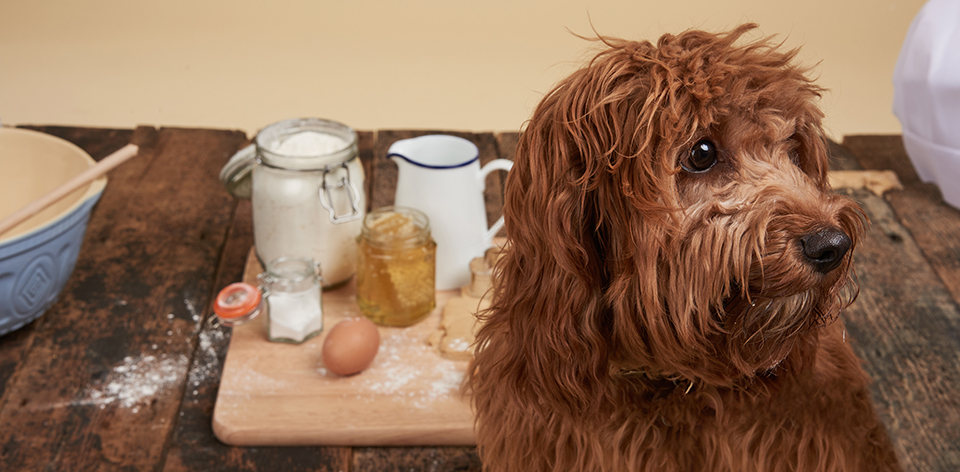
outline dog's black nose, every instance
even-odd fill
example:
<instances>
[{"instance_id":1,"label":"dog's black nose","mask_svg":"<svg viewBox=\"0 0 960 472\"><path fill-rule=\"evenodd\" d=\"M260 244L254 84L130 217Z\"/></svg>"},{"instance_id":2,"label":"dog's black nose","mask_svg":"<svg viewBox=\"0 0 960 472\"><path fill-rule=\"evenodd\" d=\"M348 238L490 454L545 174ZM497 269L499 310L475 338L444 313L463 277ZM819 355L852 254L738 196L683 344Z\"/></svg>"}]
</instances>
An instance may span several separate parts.
<instances>
[{"instance_id":1,"label":"dog's black nose","mask_svg":"<svg viewBox=\"0 0 960 472\"><path fill-rule=\"evenodd\" d=\"M802 251L807 263L817 271L826 274L838 267L851 246L852 242L849 236L841 230L831 228L827 228L803 236L800 240Z\"/></svg>"}]
</instances>

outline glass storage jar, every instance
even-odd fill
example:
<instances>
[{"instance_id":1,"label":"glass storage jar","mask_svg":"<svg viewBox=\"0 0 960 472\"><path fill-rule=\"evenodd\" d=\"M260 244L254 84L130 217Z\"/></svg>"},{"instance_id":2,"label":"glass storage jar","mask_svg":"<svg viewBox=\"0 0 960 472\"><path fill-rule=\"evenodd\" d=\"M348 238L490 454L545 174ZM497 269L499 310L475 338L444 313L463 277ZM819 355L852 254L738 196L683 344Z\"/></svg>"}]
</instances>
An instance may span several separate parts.
<instances>
[{"instance_id":1,"label":"glass storage jar","mask_svg":"<svg viewBox=\"0 0 960 472\"><path fill-rule=\"evenodd\" d=\"M366 203L364 188L364 172L358 155L357 136L352 128L337 122L314 118L299 118L277 122L266 127L258 133L253 144L234 155L220 173L220 179L235 197L252 199L254 242L258 258L262 265L283 256L310 257L324 268L324 286L336 286L348 280L356 271L356 247L353 240L360 231Z\"/></svg>"},{"instance_id":2,"label":"glass storage jar","mask_svg":"<svg viewBox=\"0 0 960 472\"><path fill-rule=\"evenodd\" d=\"M267 327L268 339L272 341L299 344L319 334L322 329L322 293L320 271L320 266L308 258L281 257L269 264L264 272L258 276L266 301Z\"/></svg>"},{"instance_id":3,"label":"glass storage jar","mask_svg":"<svg viewBox=\"0 0 960 472\"><path fill-rule=\"evenodd\" d=\"M377 324L388 326L409 326L422 319L435 308L435 267L436 245L431 237L428 219L425 214L412 208L386 207L371 212L364 218L361 234L357 237L358 257L357 286L357 299L361 312Z\"/></svg>"},{"instance_id":4,"label":"glass storage jar","mask_svg":"<svg viewBox=\"0 0 960 472\"><path fill-rule=\"evenodd\" d=\"M213 309L220 324L229 327L241 325L258 317L264 312L269 341L298 344L316 336L322 331L322 294L320 268L311 258L282 258L273 261L263 273L258 274L259 288L243 282L233 283L222 289L215 299Z\"/></svg>"}]
</instances>

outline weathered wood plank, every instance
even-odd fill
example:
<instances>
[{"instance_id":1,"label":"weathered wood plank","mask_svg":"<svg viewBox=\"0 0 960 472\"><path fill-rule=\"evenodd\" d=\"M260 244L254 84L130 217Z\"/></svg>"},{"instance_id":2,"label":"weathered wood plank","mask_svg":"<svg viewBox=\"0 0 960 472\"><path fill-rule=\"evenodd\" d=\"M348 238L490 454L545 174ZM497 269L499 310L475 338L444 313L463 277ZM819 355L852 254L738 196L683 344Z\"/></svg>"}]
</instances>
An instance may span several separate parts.
<instances>
[{"instance_id":1,"label":"weathered wood plank","mask_svg":"<svg viewBox=\"0 0 960 472\"><path fill-rule=\"evenodd\" d=\"M83 128L53 126L21 126L26 128L60 137L79 146L96 160L100 160L129 142L134 130L127 129ZM34 330L47 319L42 315L39 319L16 331L0 338L0 408L4 403L8 384L15 375L32 345L34 338ZM50 311L61 309L57 306L53 306ZM57 305L65 303L62 299Z\"/></svg>"},{"instance_id":2,"label":"weathered wood plank","mask_svg":"<svg viewBox=\"0 0 960 472\"><path fill-rule=\"evenodd\" d=\"M887 324L877 326L865 355L881 358L874 394L882 414L886 414L891 435L900 448L905 470L960 470L960 402L955 393L960 386L960 310L956 307L960 298L960 212L944 203L938 189L921 181L906 154L900 136L849 136L843 143L866 169L893 169L898 175L905 189L885 193L886 205L871 205L882 215L873 217L878 250L863 255L864 259L879 267L867 269L862 277L875 278L878 289L884 292L885 304L862 308L883 315Z\"/></svg>"},{"instance_id":3,"label":"weathered wood plank","mask_svg":"<svg viewBox=\"0 0 960 472\"><path fill-rule=\"evenodd\" d=\"M140 146L140 155L114 170L102 198L91 219L76 269L56 308L48 314L19 373L8 389L0 415L0 468L7 470L70 470L111 468L153 469L158 465L178 414L190 359L196 346L203 307L207 305L215 271L232 213L231 199L216 180L219 168L245 138L244 133L227 131L138 128L131 139Z\"/></svg>"},{"instance_id":4,"label":"weathered wood plank","mask_svg":"<svg viewBox=\"0 0 960 472\"><path fill-rule=\"evenodd\" d=\"M17 330L0 337L0 409L5 402L7 387L12 382L18 371L34 340L34 331L46 318L42 316L40 318ZM53 306L52 310L57 308Z\"/></svg>"},{"instance_id":5,"label":"weathered wood plank","mask_svg":"<svg viewBox=\"0 0 960 472\"><path fill-rule=\"evenodd\" d=\"M374 146L377 134L372 131L357 131L358 137L358 156L361 160L365 175L363 192L364 191L367 198L367 206L366 211L371 211L371 190L374 179Z\"/></svg>"},{"instance_id":6,"label":"weathered wood plank","mask_svg":"<svg viewBox=\"0 0 960 472\"><path fill-rule=\"evenodd\" d=\"M482 471L482 465L473 447L395 447L391 448L357 448L354 452L351 470L359 472L397 472L420 471L443 472L478 472Z\"/></svg>"},{"instance_id":7,"label":"weathered wood plank","mask_svg":"<svg viewBox=\"0 0 960 472\"><path fill-rule=\"evenodd\" d=\"M506 173L500 171L489 173L485 182L484 201L488 223L488 227L492 226L502 214L503 202L503 192ZM473 134L472 140L478 147L480 155L480 163L483 167L491 161L502 157L497 139L495 135L491 133Z\"/></svg>"},{"instance_id":8,"label":"weathered wood plank","mask_svg":"<svg viewBox=\"0 0 960 472\"><path fill-rule=\"evenodd\" d=\"M893 212L883 199L860 190L857 196L871 220L870 231L855 256L861 296L843 314L854 350L865 362L865 368L873 379L871 390L878 412L885 424L905 470L928 471L960 470L960 400L955 393L960 387L960 310L930 267L907 229L900 224Z\"/></svg>"},{"instance_id":9,"label":"weathered wood plank","mask_svg":"<svg viewBox=\"0 0 960 472\"><path fill-rule=\"evenodd\" d=\"M830 159L830 170L864 170L856 158L849 150L842 145L831 140L828 140L828 152Z\"/></svg>"},{"instance_id":10,"label":"weathered wood plank","mask_svg":"<svg viewBox=\"0 0 960 472\"><path fill-rule=\"evenodd\" d=\"M500 156L502 158L512 160L514 159L520 135L518 132L511 132L507 133L497 133L497 139Z\"/></svg>"},{"instance_id":11,"label":"weathered wood plank","mask_svg":"<svg viewBox=\"0 0 960 472\"><path fill-rule=\"evenodd\" d=\"M904 226L912 235L928 260L955 300L960 302L960 211L945 203L936 185L924 183L920 180L908 157L899 136L865 137L853 136L845 139L844 143L859 160L866 169L891 169L895 171L904 186L904 190L887 193L886 198Z\"/></svg>"},{"instance_id":12,"label":"weathered wood plank","mask_svg":"<svg viewBox=\"0 0 960 472\"><path fill-rule=\"evenodd\" d=\"M920 183L920 179L907 155L900 135L881 135L859 136L845 136L842 143L844 148L849 149L863 168L876 170L889 169L896 173L902 184L908 186Z\"/></svg>"},{"instance_id":13,"label":"weathered wood plank","mask_svg":"<svg viewBox=\"0 0 960 472\"><path fill-rule=\"evenodd\" d=\"M185 389L182 396L175 432L165 459L164 470L171 471L196 470L212 470L219 466L238 467L242 462L235 460L244 455L242 449L231 455L229 449L218 442L214 436L210 424L211 417L223 364L230 338L230 329L219 325L212 316L209 303L203 310L203 320L197 346L193 354ZM218 265L216 279L213 287L216 292L241 277L245 253L252 243L250 200L234 202L236 209Z\"/></svg>"}]
</instances>

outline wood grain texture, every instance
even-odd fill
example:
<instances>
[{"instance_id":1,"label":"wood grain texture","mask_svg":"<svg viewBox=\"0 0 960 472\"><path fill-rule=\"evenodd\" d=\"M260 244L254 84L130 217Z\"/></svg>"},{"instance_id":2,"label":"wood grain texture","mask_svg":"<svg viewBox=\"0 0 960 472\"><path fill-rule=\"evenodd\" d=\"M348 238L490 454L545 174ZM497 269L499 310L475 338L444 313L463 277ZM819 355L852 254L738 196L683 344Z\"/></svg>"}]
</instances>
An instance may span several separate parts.
<instances>
[{"instance_id":1,"label":"wood grain texture","mask_svg":"<svg viewBox=\"0 0 960 472\"><path fill-rule=\"evenodd\" d=\"M920 179L907 155L900 135L873 135L869 136L845 136L841 145L852 154L864 169L888 169L896 172L902 184L908 186L921 183Z\"/></svg>"},{"instance_id":2,"label":"wood grain texture","mask_svg":"<svg viewBox=\"0 0 960 472\"><path fill-rule=\"evenodd\" d=\"M853 136L845 139L844 143L859 160L865 169L893 169L904 186L904 190L885 194L888 203L904 226L922 249L924 255L949 291L954 300L960 301L960 211L944 202L937 186L933 184L923 183L919 178L908 157L899 136L863 137Z\"/></svg>"},{"instance_id":3,"label":"wood grain texture","mask_svg":"<svg viewBox=\"0 0 960 472\"><path fill-rule=\"evenodd\" d=\"M482 464L473 447L410 447L378 448L369 447L365 448L356 448L354 452L351 471L401 472L418 471L443 472L481 472Z\"/></svg>"},{"instance_id":4,"label":"wood grain texture","mask_svg":"<svg viewBox=\"0 0 960 472\"><path fill-rule=\"evenodd\" d=\"M364 191L367 198L367 207L365 211L370 212L372 203L369 197L372 193L372 188L374 180L373 176L375 163L374 154L374 146L376 139L377 133L370 131L358 131L358 156L361 160L365 175L364 182Z\"/></svg>"},{"instance_id":5,"label":"wood grain texture","mask_svg":"<svg viewBox=\"0 0 960 472\"><path fill-rule=\"evenodd\" d=\"M827 140L829 159L829 166L830 170L847 171L864 170L852 153L844 146L831 140Z\"/></svg>"},{"instance_id":6,"label":"wood grain texture","mask_svg":"<svg viewBox=\"0 0 960 472\"><path fill-rule=\"evenodd\" d=\"M7 470L70 470L123 467L151 469L159 463L178 412L189 361L196 344L200 310L206 303L231 212L229 197L216 180L216 174L225 159L245 137L240 133L227 131L138 128L130 139L141 147L140 157L112 171L111 179L91 219L76 267L57 305L47 313L19 373L8 386L0 416L0 468Z\"/></svg>"},{"instance_id":7,"label":"wood grain texture","mask_svg":"<svg viewBox=\"0 0 960 472\"><path fill-rule=\"evenodd\" d=\"M0 337L0 408L1 410L6 397L7 386L15 382L14 378L19 370L31 348L34 338L34 331L47 319L43 316L19 329Z\"/></svg>"},{"instance_id":8,"label":"wood grain texture","mask_svg":"<svg viewBox=\"0 0 960 472\"><path fill-rule=\"evenodd\" d=\"M905 187L902 191L888 191L883 198L863 193L857 195L871 218L870 235L858 251L857 260L862 295L845 315L858 354L865 359L867 369L874 380L872 391L877 408L891 435L905 470L932 471L960 471L960 401L955 393L960 387L960 309L957 304L960 287L960 273L957 262L960 252L960 213L944 203L935 188L919 181L897 136L863 138L847 137L843 143L865 169L894 169Z\"/></svg>"},{"instance_id":9,"label":"wood grain texture","mask_svg":"<svg viewBox=\"0 0 960 472\"><path fill-rule=\"evenodd\" d=\"M130 142L133 130L126 129L82 128L55 126L32 126L28 125L21 127L57 136L76 144L98 161ZM8 386L15 382L14 378L30 352L34 339L34 332L47 320L48 316L41 316L40 318L18 330L0 338L0 409L6 402ZM56 310L64 303L61 299L50 311Z\"/></svg>"},{"instance_id":10,"label":"wood grain texture","mask_svg":"<svg viewBox=\"0 0 960 472\"><path fill-rule=\"evenodd\" d=\"M514 132L509 133L498 133L497 138L498 146L501 158L513 160L515 155L520 135L520 133Z\"/></svg>"},{"instance_id":11,"label":"wood grain texture","mask_svg":"<svg viewBox=\"0 0 960 472\"><path fill-rule=\"evenodd\" d=\"M960 337L960 310L929 266L910 235L881 198L861 192L858 196L872 223L868 235L855 256L860 285L860 295L856 302L843 313L846 326L856 352L865 362L865 368L873 379L871 390L878 412L885 424L905 470L943 471L960 469L960 431L956 427L960 422L960 401L955 393L960 387L960 346L957 341Z\"/></svg>"}]
</instances>

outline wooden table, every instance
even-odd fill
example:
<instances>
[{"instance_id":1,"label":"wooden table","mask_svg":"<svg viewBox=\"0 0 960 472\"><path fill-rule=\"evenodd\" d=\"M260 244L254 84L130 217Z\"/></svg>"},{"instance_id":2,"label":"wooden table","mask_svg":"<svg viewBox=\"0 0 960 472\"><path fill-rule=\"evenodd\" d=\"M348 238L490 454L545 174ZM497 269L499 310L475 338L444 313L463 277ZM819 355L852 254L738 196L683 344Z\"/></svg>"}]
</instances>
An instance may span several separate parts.
<instances>
[{"instance_id":1,"label":"wooden table","mask_svg":"<svg viewBox=\"0 0 960 472\"><path fill-rule=\"evenodd\" d=\"M30 126L74 142L99 160L128 142L140 145L140 156L113 171L103 197L93 213L77 266L57 304L37 321L0 339L0 470L220 470L429 471L481 470L473 447L261 447L239 448L222 445L211 433L211 417L231 330L210 323L210 301L218 289L241 278L245 257L252 244L250 203L231 198L216 179L220 168L235 151L248 142L245 133L225 130L139 127L133 130ZM960 471L960 216L958 211L945 205L936 189L919 181L897 136L853 136L832 147L837 169L894 169L906 187L882 198L861 190L849 192L861 201L872 221L869 235L856 256L861 290L859 299L844 315L852 342L874 379L872 395L907 471ZM426 131L360 132L360 151L367 173L367 190L372 208L391 203L397 169L383 157L390 142ZM483 160L512 156L516 134L456 133L478 143ZM501 195L492 184L487 203L491 220L499 214Z\"/></svg>"}]
</instances>

